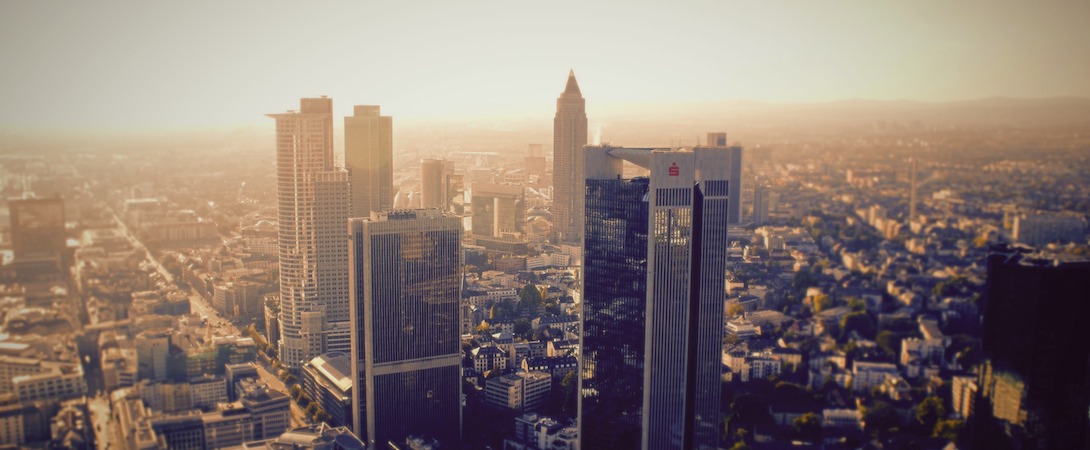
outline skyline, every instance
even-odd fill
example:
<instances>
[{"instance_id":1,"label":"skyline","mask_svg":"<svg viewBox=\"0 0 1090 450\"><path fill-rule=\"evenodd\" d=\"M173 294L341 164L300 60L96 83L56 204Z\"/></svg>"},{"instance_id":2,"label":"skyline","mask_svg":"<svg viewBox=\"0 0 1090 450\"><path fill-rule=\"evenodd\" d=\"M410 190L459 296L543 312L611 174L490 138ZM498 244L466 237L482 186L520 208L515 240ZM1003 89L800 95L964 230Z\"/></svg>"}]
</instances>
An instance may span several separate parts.
<instances>
[{"instance_id":1,"label":"skyline","mask_svg":"<svg viewBox=\"0 0 1090 450\"><path fill-rule=\"evenodd\" d=\"M421 120L460 117L502 117L512 119L549 115L559 76L573 68L594 107L589 115L635 103L704 102L744 99L779 103L806 103L853 99L948 101L996 97L1090 96L1090 84L1081 76L1090 70L1090 31L1079 25L1090 13L1090 3L1036 5L977 1L954 4L873 4L783 1L770 5L741 2L692 2L682 5L600 3L592 5L527 5L516 11L494 1L466 4L439 4L420 9L397 5L258 8L256 3L220 4L212 15L206 5L163 5L117 2L91 6L48 3L8 3L0 25L0 57L11 69L0 75L0 122L12 128L162 128L255 125L262 120L251 111L278 111L285 99L323 95L343 99L333 115L349 116L351 104L382 104L388 115Z\"/></svg>"}]
</instances>

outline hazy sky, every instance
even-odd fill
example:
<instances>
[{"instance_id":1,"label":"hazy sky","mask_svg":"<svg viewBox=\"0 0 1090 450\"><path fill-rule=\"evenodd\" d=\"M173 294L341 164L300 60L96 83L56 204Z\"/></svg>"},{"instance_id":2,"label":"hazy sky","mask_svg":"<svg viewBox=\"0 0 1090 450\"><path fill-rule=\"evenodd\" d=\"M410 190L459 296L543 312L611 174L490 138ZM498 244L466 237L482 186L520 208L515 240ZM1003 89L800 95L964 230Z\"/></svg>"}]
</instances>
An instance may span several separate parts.
<instances>
[{"instance_id":1,"label":"hazy sky","mask_svg":"<svg viewBox=\"0 0 1090 450\"><path fill-rule=\"evenodd\" d=\"M339 116L349 113L352 104L381 104L384 112L402 118L444 118L460 116L551 116L569 68L574 68L592 115L596 106L638 102L680 102L735 99L802 102L858 98L944 101L999 96L1034 97L1068 95L1090 96L1090 0L852 0L571 1L353 1L333 2L201 1L69 2L4 0L0 5L0 127L69 128L144 128L260 124L268 121L261 114L296 108L299 96L330 95Z\"/></svg>"}]
</instances>

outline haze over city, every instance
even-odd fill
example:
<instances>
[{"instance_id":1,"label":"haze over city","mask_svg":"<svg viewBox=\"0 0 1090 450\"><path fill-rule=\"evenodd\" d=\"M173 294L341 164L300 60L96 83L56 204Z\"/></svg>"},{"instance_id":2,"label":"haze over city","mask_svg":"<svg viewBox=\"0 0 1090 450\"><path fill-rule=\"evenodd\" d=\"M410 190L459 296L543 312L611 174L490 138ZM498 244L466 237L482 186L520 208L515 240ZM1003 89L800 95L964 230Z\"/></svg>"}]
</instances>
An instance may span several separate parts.
<instances>
[{"instance_id":1,"label":"haze over city","mask_svg":"<svg viewBox=\"0 0 1090 450\"><path fill-rule=\"evenodd\" d=\"M773 0L498 2L63 2L18 0L0 5L0 449L630 450L1090 450L1090 302L1090 2Z\"/></svg>"}]
</instances>

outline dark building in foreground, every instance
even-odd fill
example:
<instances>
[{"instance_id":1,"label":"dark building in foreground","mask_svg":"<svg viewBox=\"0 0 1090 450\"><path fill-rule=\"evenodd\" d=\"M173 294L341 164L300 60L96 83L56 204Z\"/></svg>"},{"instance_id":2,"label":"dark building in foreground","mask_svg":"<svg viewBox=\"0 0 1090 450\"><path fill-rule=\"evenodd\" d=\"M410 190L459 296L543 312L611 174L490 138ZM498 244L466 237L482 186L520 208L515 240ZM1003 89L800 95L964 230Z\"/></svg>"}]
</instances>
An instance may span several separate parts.
<instances>
[{"instance_id":1,"label":"dark building in foreground","mask_svg":"<svg viewBox=\"0 0 1090 450\"><path fill-rule=\"evenodd\" d=\"M461 444L461 353L460 349L461 251L461 217L435 209L371 212L370 218L350 219L353 329L351 373L353 377L354 427L370 448L385 449L392 443L401 443L411 436L438 440L446 448L459 448Z\"/></svg>"},{"instance_id":2,"label":"dark building in foreground","mask_svg":"<svg viewBox=\"0 0 1090 450\"><path fill-rule=\"evenodd\" d=\"M729 149L700 147L687 151L587 146L585 150L585 248L584 313L579 408L580 448L641 449L718 449L721 348L725 294L724 289L728 223ZM650 177L622 178L623 160L650 170Z\"/></svg>"},{"instance_id":3,"label":"dark building in foreground","mask_svg":"<svg viewBox=\"0 0 1090 450\"><path fill-rule=\"evenodd\" d=\"M988 257L983 324L983 349L985 358L980 380L980 400L970 420L975 448L1000 448L1011 444L1014 448L1059 449L1090 448L1090 347L1086 333L1086 319L1090 314L1090 261L1063 262L1016 250L1005 249ZM1002 443L991 440L1003 434Z\"/></svg>"}]
</instances>

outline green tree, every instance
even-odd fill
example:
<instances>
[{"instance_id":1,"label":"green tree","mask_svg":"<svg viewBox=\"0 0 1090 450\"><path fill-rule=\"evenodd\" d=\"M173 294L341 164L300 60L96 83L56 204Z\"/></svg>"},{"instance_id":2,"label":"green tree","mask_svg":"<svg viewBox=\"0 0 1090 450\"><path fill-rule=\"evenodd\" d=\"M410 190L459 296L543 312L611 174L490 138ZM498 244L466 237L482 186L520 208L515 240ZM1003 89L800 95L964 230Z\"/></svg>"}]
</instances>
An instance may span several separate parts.
<instances>
[{"instance_id":1,"label":"green tree","mask_svg":"<svg viewBox=\"0 0 1090 450\"><path fill-rule=\"evenodd\" d=\"M821 439L822 427L821 418L815 413L810 412L796 418L792 422L792 433L795 437L808 442L816 442Z\"/></svg>"},{"instance_id":2,"label":"green tree","mask_svg":"<svg viewBox=\"0 0 1090 450\"><path fill-rule=\"evenodd\" d=\"M966 425L964 421L957 419L952 419L950 420L941 420L937 422L933 430L932 435L934 437L940 438L955 442L959 440L960 436Z\"/></svg>"},{"instance_id":3,"label":"green tree","mask_svg":"<svg viewBox=\"0 0 1090 450\"><path fill-rule=\"evenodd\" d=\"M941 398L934 396L929 396L916 406L916 422L925 430L934 430L938 422L946 417L945 408Z\"/></svg>"},{"instance_id":4,"label":"green tree","mask_svg":"<svg viewBox=\"0 0 1090 450\"><path fill-rule=\"evenodd\" d=\"M865 425L865 430L869 433L876 433L880 435L885 435L899 427L899 418L898 414L891 406L884 402L879 401L864 409L863 418Z\"/></svg>"},{"instance_id":5,"label":"green tree","mask_svg":"<svg viewBox=\"0 0 1090 450\"><path fill-rule=\"evenodd\" d=\"M562 414L571 415L575 414L577 407L576 391L577 387L576 371L571 371L563 377L559 385L559 389L561 396L560 410Z\"/></svg>"},{"instance_id":6,"label":"green tree","mask_svg":"<svg viewBox=\"0 0 1090 450\"><path fill-rule=\"evenodd\" d=\"M298 400L302 392L302 390L299 385L294 385L289 389L289 393L292 400Z\"/></svg>"},{"instance_id":7,"label":"green tree","mask_svg":"<svg viewBox=\"0 0 1090 450\"><path fill-rule=\"evenodd\" d=\"M873 321L867 313L862 311L856 311L846 315L841 319L840 324L841 335L842 339L848 337L853 330L861 336L869 339L875 337L875 326Z\"/></svg>"},{"instance_id":8,"label":"green tree","mask_svg":"<svg viewBox=\"0 0 1090 450\"><path fill-rule=\"evenodd\" d=\"M739 303L732 303L728 306L727 313L728 317L734 317L740 315L745 312L745 307Z\"/></svg>"},{"instance_id":9,"label":"green tree","mask_svg":"<svg viewBox=\"0 0 1090 450\"><path fill-rule=\"evenodd\" d=\"M524 319L519 319L514 323L513 328L513 332L515 336L525 339L531 339L533 331L532 324L528 320Z\"/></svg>"},{"instance_id":10,"label":"green tree","mask_svg":"<svg viewBox=\"0 0 1090 450\"><path fill-rule=\"evenodd\" d=\"M819 313L823 311L827 310L832 307L833 301L828 295L824 294L820 294L813 297L812 301L814 313Z\"/></svg>"}]
</instances>

